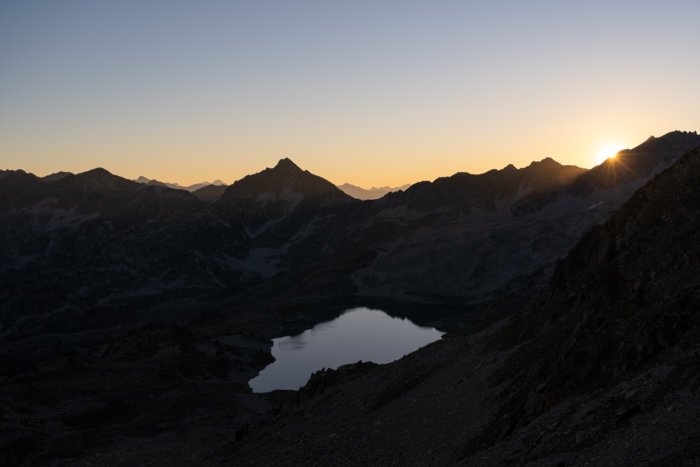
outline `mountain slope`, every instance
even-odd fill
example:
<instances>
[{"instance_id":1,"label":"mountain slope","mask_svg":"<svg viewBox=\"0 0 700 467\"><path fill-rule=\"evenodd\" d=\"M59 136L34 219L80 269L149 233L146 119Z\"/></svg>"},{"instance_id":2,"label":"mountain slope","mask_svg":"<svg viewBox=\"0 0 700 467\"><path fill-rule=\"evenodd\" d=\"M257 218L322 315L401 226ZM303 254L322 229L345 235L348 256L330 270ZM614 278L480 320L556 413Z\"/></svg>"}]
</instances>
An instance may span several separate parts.
<instances>
[{"instance_id":1,"label":"mountain slope","mask_svg":"<svg viewBox=\"0 0 700 467\"><path fill-rule=\"evenodd\" d=\"M220 450L218 460L237 465L293 465L306 462L327 465L605 465L694 465L700 453L697 442L700 437L699 368L700 313L700 150L694 150L642 188L609 221L586 234L559 265L545 293L525 312L470 338L447 337L391 364L378 366L356 364L334 371L319 371L301 391L296 401L248 436Z\"/></svg>"},{"instance_id":2,"label":"mountain slope","mask_svg":"<svg viewBox=\"0 0 700 467\"><path fill-rule=\"evenodd\" d=\"M623 192L617 197L627 199L633 190L639 187L655 174L672 164L684 153L700 146L700 136L695 132L674 131L657 138L652 136L635 148L622 150L613 158L609 158L601 164L582 174L565 187L555 187L545 190L539 190L524 197L512 206L512 210L515 215L527 215L561 198L571 197L582 198L591 198L597 193L619 189Z\"/></svg>"},{"instance_id":3,"label":"mountain slope","mask_svg":"<svg viewBox=\"0 0 700 467\"><path fill-rule=\"evenodd\" d=\"M600 166L587 171L579 168L562 166L549 158L518 170L512 166L478 175L461 173L429 182L417 183L404 192L389 194L363 208L367 210L343 227L358 245L367 237L367 248L374 256L371 262L351 274L358 294L368 296L399 296L410 301L455 302L468 306L509 295L515 302L527 299L528 292L541 283L550 273L556 259L562 257L582 234L594 225L605 221L627 200L632 193L670 160L675 160L683 154L677 149L700 146L700 136L694 133L673 132L641 145L617 162L633 166L627 159L639 156L644 162L636 165L646 168L606 185L595 182L593 191L583 192L575 188L599 179L605 168Z\"/></svg>"},{"instance_id":4,"label":"mountain slope","mask_svg":"<svg viewBox=\"0 0 700 467\"><path fill-rule=\"evenodd\" d=\"M285 158L280 160L274 168L268 168L259 173L247 176L228 187L220 200L220 204L251 203L266 209L271 205L277 206L271 210L292 211L305 207L320 207L349 202L353 200L331 183L322 178L301 169L289 159Z\"/></svg>"},{"instance_id":5,"label":"mountain slope","mask_svg":"<svg viewBox=\"0 0 700 467\"><path fill-rule=\"evenodd\" d=\"M229 186L215 203L224 215L241 220L252 235L260 233L283 220L292 220L296 229L301 227L301 222L315 217L326 211L346 206L356 201L326 180L307 171L303 171L289 159L284 158L273 168L268 168L259 173L247 176ZM289 227L281 226L286 235L295 233L289 231Z\"/></svg>"},{"instance_id":6,"label":"mountain slope","mask_svg":"<svg viewBox=\"0 0 700 467\"><path fill-rule=\"evenodd\" d=\"M437 178L434 182L424 182L416 183L404 192L391 194L387 201L391 204L406 204L409 208L424 211L438 209L454 208L464 210L475 208L494 210L497 201L515 197L522 191L539 191L568 184L587 170L574 166L563 166L549 157L538 162L534 162L524 169L516 169L512 164L500 170L493 170L477 175L466 173L458 173L450 177Z\"/></svg>"}]
</instances>

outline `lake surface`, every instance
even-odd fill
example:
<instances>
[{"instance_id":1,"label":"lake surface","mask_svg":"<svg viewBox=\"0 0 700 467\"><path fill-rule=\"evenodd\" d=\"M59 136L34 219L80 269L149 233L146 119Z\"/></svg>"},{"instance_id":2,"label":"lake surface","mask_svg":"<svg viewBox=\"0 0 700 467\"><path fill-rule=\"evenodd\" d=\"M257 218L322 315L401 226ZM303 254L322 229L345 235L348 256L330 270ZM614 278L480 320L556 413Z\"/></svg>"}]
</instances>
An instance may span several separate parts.
<instances>
[{"instance_id":1,"label":"lake surface","mask_svg":"<svg viewBox=\"0 0 700 467\"><path fill-rule=\"evenodd\" d=\"M356 362L360 360L378 363L389 363L431 342L440 339L443 333L431 327L420 327L406 319L392 317L380 310L365 308L354 308L347 311L334 320L322 323L298 335L273 339L272 353L275 361L263 369L258 376L250 380L249 384L254 392L267 392L278 389L287 389L296 390L305 384L312 373L323 368L336 368L344 364Z\"/></svg>"}]
</instances>

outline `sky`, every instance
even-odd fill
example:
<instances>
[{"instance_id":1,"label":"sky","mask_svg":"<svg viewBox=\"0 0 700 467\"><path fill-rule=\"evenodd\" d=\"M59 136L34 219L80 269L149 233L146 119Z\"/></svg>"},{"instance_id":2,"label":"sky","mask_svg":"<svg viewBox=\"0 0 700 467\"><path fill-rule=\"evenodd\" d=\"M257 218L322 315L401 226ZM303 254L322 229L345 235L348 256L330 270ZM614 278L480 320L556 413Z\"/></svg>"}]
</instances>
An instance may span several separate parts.
<instances>
[{"instance_id":1,"label":"sky","mask_svg":"<svg viewBox=\"0 0 700 467\"><path fill-rule=\"evenodd\" d=\"M604 151L634 147L652 135L659 136L673 130L700 131L700 34L697 28L699 1L411 1L292 1L8 0L0 2L0 169L23 169L41 176L61 170L79 172L99 167L128 178L145 177L184 184L221 179L228 183L276 164L283 156L337 184L347 182L362 186L400 185L461 172L479 173L513 163L517 168L549 156L562 163L590 167L600 162Z\"/></svg>"}]
</instances>

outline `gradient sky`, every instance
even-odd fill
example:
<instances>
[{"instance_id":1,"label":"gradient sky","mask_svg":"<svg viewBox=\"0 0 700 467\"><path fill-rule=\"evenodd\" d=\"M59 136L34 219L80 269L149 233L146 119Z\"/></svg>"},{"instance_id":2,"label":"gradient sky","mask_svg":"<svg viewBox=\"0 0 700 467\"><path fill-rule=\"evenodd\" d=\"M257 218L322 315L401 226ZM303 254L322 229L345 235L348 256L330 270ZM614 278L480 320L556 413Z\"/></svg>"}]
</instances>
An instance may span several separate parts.
<instances>
[{"instance_id":1,"label":"gradient sky","mask_svg":"<svg viewBox=\"0 0 700 467\"><path fill-rule=\"evenodd\" d=\"M80 1L0 1L0 169L22 169L41 175L61 170L79 172L99 166L131 179L140 175L186 184L219 178L229 183L289 157L301 166L338 184L398 185L466 171L476 173L514 163L519 168L549 155L560 162L589 167L599 162L601 147L612 144L624 148L675 129L700 130L700 2L694 1L360 1Z\"/></svg>"}]
</instances>

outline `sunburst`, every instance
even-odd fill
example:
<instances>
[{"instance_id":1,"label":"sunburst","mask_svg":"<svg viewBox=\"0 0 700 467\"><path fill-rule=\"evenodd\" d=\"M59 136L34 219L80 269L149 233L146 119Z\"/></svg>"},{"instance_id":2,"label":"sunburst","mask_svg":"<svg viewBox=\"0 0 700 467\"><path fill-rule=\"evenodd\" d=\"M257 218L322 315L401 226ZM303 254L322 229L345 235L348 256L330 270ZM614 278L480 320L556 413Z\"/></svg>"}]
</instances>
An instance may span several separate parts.
<instances>
[{"instance_id":1,"label":"sunburst","mask_svg":"<svg viewBox=\"0 0 700 467\"><path fill-rule=\"evenodd\" d=\"M609 159L614 159L617 154L623 147L623 145L615 143L610 143L603 146L598 152L596 158L596 163L601 164Z\"/></svg>"}]
</instances>

